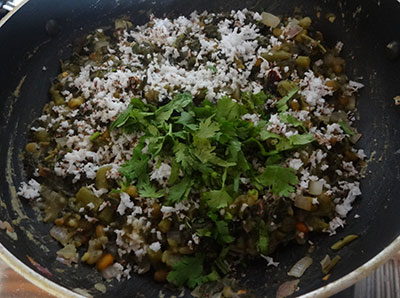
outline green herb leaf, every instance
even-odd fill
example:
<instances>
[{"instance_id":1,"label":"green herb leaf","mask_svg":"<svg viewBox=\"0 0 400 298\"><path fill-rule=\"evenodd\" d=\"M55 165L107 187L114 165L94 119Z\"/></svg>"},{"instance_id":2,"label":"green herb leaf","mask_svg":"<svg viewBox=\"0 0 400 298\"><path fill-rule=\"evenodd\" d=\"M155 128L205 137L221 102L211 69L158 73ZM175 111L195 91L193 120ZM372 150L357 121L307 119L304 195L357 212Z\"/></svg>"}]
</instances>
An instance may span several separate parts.
<instances>
[{"instance_id":1,"label":"green herb leaf","mask_svg":"<svg viewBox=\"0 0 400 298\"><path fill-rule=\"evenodd\" d=\"M228 223L224 221L221 221L217 220L216 222L215 220L216 228L216 237L217 241L223 244L227 244L231 243L236 239L230 235L229 230Z\"/></svg>"},{"instance_id":2,"label":"green herb leaf","mask_svg":"<svg viewBox=\"0 0 400 298\"><path fill-rule=\"evenodd\" d=\"M250 92L248 92L242 93L241 99L244 104L252 111L258 110L264 105L266 101L270 96L261 91L261 92L255 94Z\"/></svg>"},{"instance_id":3,"label":"green herb leaf","mask_svg":"<svg viewBox=\"0 0 400 298\"><path fill-rule=\"evenodd\" d=\"M215 156L210 159L210 163L211 163L218 166L227 168L228 167L232 167L236 165L236 163L234 162L230 162L216 156Z\"/></svg>"},{"instance_id":4,"label":"green herb leaf","mask_svg":"<svg viewBox=\"0 0 400 298\"><path fill-rule=\"evenodd\" d=\"M200 138L196 135L193 140L194 150L193 148L193 153L202 163L206 163L208 162L216 156L213 152L215 149L215 147L211 145L210 141L207 139Z\"/></svg>"},{"instance_id":5,"label":"green herb leaf","mask_svg":"<svg viewBox=\"0 0 400 298\"><path fill-rule=\"evenodd\" d=\"M263 142L264 141L268 139L281 139L281 136L277 134L273 133L270 132L266 130L262 130L260 133L260 138Z\"/></svg>"},{"instance_id":6,"label":"green herb leaf","mask_svg":"<svg viewBox=\"0 0 400 298\"><path fill-rule=\"evenodd\" d=\"M152 111L156 108L150 104L146 105L138 98L133 98L127 109L119 115L119 117L111 124L110 129L113 130L113 129L123 127L124 130L129 132L132 131L143 129L149 125L149 124L146 118L155 114Z\"/></svg>"},{"instance_id":7,"label":"green herb leaf","mask_svg":"<svg viewBox=\"0 0 400 298\"><path fill-rule=\"evenodd\" d=\"M216 109L214 105L209 101L208 100L204 100L202 103L202 106L198 107L194 106L192 109L195 114L197 118L206 118L210 117L216 113Z\"/></svg>"},{"instance_id":8,"label":"green herb leaf","mask_svg":"<svg viewBox=\"0 0 400 298\"><path fill-rule=\"evenodd\" d=\"M174 185L179 176L179 172L180 168L178 162L177 164L176 160L173 160L171 164L171 174L168 181L169 185Z\"/></svg>"},{"instance_id":9,"label":"green herb leaf","mask_svg":"<svg viewBox=\"0 0 400 298\"><path fill-rule=\"evenodd\" d=\"M231 121L239 118L240 116L240 108L239 104L233 101L230 97L226 96L224 96L219 100L217 104L217 108L216 119L219 120L224 120Z\"/></svg>"},{"instance_id":10,"label":"green herb leaf","mask_svg":"<svg viewBox=\"0 0 400 298\"><path fill-rule=\"evenodd\" d=\"M176 95L175 96L169 103L157 109L155 113L157 121L162 122L167 121L171 116L174 111L180 111L191 103L193 102L193 100L192 95L188 92L184 92L186 93L180 93Z\"/></svg>"},{"instance_id":11,"label":"green herb leaf","mask_svg":"<svg viewBox=\"0 0 400 298\"><path fill-rule=\"evenodd\" d=\"M276 106L279 112L283 112L287 111L289 107L288 106L287 104L288 102L299 90L300 89L296 88L294 89L288 93L288 95L280 99L276 104Z\"/></svg>"},{"instance_id":12,"label":"green herb leaf","mask_svg":"<svg viewBox=\"0 0 400 298\"><path fill-rule=\"evenodd\" d=\"M279 152L293 149L294 145L291 143L289 139L285 138L281 138L276 146L276 150Z\"/></svg>"},{"instance_id":13,"label":"green herb leaf","mask_svg":"<svg viewBox=\"0 0 400 298\"><path fill-rule=\"evenodd\" d=\"M210 282L219 280L220 278L221 280L221 277L216 270L214 270L206 276L207 280L208 281Z\"/></svg>"},{"instance_id":14,"label":"green herb leaf","mask_svg":"<svg viewBox=\"0 0 400 298\"><path fill-rule=\"evenodd\" d=\"M148 185L144 185L143 187L139 192L140 197L147 198L161 198L161 197L165 196L165 191L163 190L156 191L156 189L154 186L147 184Z\"/></svg>"},{"instance_id":15,"label":"green herb leaf","mask_svg":"<svg viewBox=\"0 0 400 298\"><path fill-rule=\"evenodd\" d=\"M210 230L206 228L201 228L196 230L196 234L201 237L211 237L212 235L212 234L211 230Z\"/></svg>"},{"instance_id":16,"label":"green herb leaf","mask_svg":"<svg viewBox=\"0 0 400 298\"><path fill-rule=\"evenodd\" d=\"M207 281L207 277L204 275L203 271L204 255L200 254L196 254L198 255L192 257L190 256L185 256L173 266L172 271L169 272L167 276L167 280L171 283L179 287L180 287L186 284L188 287L193 288Z\"/></svg>"},{"instance_id":17,"label":"green herb leaf","mask_svg":"<svg viewBox=\"0 0 400 298\"><path fill-rule=\"evenodd\" d=\"M295 190L294 185L298 184L298 179L294 170L290 168L287 168L275 165L270 165L265 167L264 171L261 175L257 177L256 181L265 187L270 187L272 192L273 193L282 196L287 196Z\"/></svg>"},{"instance_id":18,"label":"green herb leaf","mask_svg":"<svg viewBox=\"0 0 400 298\"><path fill-rule=\"evenodd\" d=\"M181 164L182 168L188 172L189 173L192 171L194 166L196 162L192 156L189 149L185 144L177 142L173 147L173 151L175 155L175 161L180 164Z\"/></svg>"},{"instance_id":19,"label":"green herb leaf","mask_svg":"<svg viewBox=\"0 0 400 298\"><path fill-rule=\"evenodd\" d=\"M134 107L131 103L126 110L120 114L116 120L111 124L110 129L113 130L113 129L121 127L127 122Z\"/></svg>"},{"instance_id":20,"label":"green herb leaf","mask_svg":"<svg viewBox=\"0 0 400 298\"><path fill-rule=\"evenodd\" d=\"M338 123L341 127L345 133L351 136L357 135L356 134L353 130L347 123L342 120L339 120Z\"/></svg>"},{"instance_id":21,"label":"green herb leaf","mask_svg":"<svg viewBox=\"0 0 400 298\"><path fill-rule=\"evenodd\" d=\"M212 209L220 209L226 207L231 203L234 202L232 198L226 191L222 190L215 190L213 191L207 192L203 194L204 199L205 199L208 206Z\"/></svg>"},{"instance_id":22,"label":"green herb leaf","mask_svg":"<svg viewBox=\"0 0 400 298\"><path fill-rule=\"evenodd\" d=\"M181 124L188 128L192 130L196 130L198 129L198 125L196 124L193 116L192 113L186 112L182 112L179 118L176 122L177 124Z\"/></svg>"},{"instance_id":23,"label":"green herb leaf","mask_svg":"<svg viewBox=\"0 0 400 298\"><path fill-rule=\"evenodd\" d=\"M187 199L188 195L189 195L191 186L192 186L193 182L190 178L186 177L179 182L179 183L175 185L170 188L166 202L169 206L177 202Z\"/></svg>"},{"instance_id":24,"label":"green herb leaf","mask_svg":"<svg viewBox=\"0 0 400 298\"><path fill-rule=\"evenodd\" d=\"M303 123L291 115L286 113L287 114L281 114L279 117L281 122L290 124L294 126L295 127L301 127L304 131L308 131L307 130Z\"/></svg>"},{"instance_id":25,"label":"green herb leaf","mask_svg":"<svg viewBox=\"0 0 400 298\"><path fill-rule=\"evenodd\" d=\"M143 138L135 148L134 148L131 160L126 161L119 169L119 171L126 179L128 183L132 182L133 180L137 179L138 183L138 187L140 187L145 184L146 184L149 179L148 170L148 163L149 157L145 154L141 153L144 146L144 142Z\"/></svg>"},{"instance_id":26,"label":"green herb leaf","mask_svg":"<svg viewBox=\"0 0 400 298\"><path fill-rule=\"evenodd\" d=\"M217 122L212 122L212 117L210 117L205 120L200 122L198 131L195 134L195 136L201 139L206 139L211 138L216 136L216 132L219 131L219 126Z\"/></svg>"},{"instance_id":27,"label":"green herb leaf","mask_svg":"<svg viewBox=\"0 0 400 298\"><path fill-rule=\"evenodd\" d=\"M315 138L313 135L309 134L305 134L299 135L301 134L297 134L289 137L289 140L292 145L300 146L308 144L313 142L314 140L315 142Z\"/></svg>"}]
</instances>

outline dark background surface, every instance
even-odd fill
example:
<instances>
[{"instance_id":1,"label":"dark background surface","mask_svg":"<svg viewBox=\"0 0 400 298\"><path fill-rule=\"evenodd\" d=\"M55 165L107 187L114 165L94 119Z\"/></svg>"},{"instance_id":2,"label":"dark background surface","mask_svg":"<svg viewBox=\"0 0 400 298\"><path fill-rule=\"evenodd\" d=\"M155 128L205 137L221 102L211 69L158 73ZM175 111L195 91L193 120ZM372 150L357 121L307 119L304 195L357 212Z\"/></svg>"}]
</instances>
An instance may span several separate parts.
<instances>
[{"instance_id":1,"label":"dark background surface","mask_svg":"<svg viewBox=\"0 0 400 298\"><path fill-rule=\"evenodd\" d=\"M375 157L368 167L371 172L362 183L363 196L355 204L354 210L349 214L348 226L333 237L315 236L312 240L317 246L312 256L315 262L301 279L299 294L306 293L324 285L319 262L329 252L329 246L345 235L353 233L362 235L359 239L339 252L342 260L333 271L329 282L336 280L358 267L377 254L397 237L400 230L399 211L400 173L397 151L400 147L400 136L398 128L399 111L395 108L392 98L400 93L399 61L392 62L385 58L384 51L386 44L394 39L399 39L400 18L400 6L397 1L301 1L297 0L251 1L169 1L123 1L35 0L29 2L0 29L0 177L7 177L0 183L0 200L6 203L6 207L0 207L0 219L9 221L19 218L11 204L12 186L26 179L19 154L24 147L27 128L34 118L40 115L42 107L48 99L47 93L52 79L59 73L59 60L69 57L71 50L70 44L76 38L96 28L113 24L114 19L123 15L128 16L136 24L146 23L150 12L159 17L166 16L175 17L181 14L187 15L194 10L220 11L243 8L260 11L265 10L273 13L291 16L296 7L301 8L305 15L313 16L316 28L324 33L329 45L333 45L338 39L345 43L344 54L347 62L347 72L351 78L366 85L361 93L358 106L360 118L356 125L363 135L359 145L369 156L374 152ZM91 287L102 279L96 270L83 265L78 268L68 268L55 260L55 253L60 247L51 238L48 233L50 226L37 222L35 212L24 202L23 209L27 216L16 227L19 241L13 241L0 231L0 242L22 261L37 271L25 256L30 256L53 273L50 279L69 288L83 288L100 297L100 293ZM263 260L251 261L240 283L253 291L257 297L274 297L277 286L288 279L287 272L296 261L304 256L307 248L294 245L283 248L272 257L281 263L278 269L268 268ZM108 286L107 297L156 297L161 289L169 296L171 292L163 286L154 283L148 275L140 276L134 275L132 279L119 283L113 282ZM46 22L51 19L57 20L57 28L50 37L46 30ZM332 25L324 16L327 12L334 12L338 18ZM25 75L19 97L11 95ZM315 17L316 10L321 10L321 20ZM35 241L29 240L26 231L31 233ZM352 219L356 213L362 216L358 219ZM48 70L42 71L44 65ZM65 271L60 273L57 268ZM46 246L48 250L39 247Z\"/></svg>"}]
</instances>

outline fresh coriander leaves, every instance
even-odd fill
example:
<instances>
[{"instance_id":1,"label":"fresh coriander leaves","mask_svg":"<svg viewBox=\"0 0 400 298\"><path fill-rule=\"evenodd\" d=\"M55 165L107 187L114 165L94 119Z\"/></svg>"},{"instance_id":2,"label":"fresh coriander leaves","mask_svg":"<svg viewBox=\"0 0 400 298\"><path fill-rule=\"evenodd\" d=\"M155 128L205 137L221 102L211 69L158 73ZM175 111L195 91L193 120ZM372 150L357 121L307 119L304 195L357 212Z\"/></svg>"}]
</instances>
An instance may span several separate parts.
<instances>
[{"instance_id":1,"label":"fresh coriander leaves","mask_svg":"<svg viewBox=\"0 0 400 298\"><path fill-rule=\"evenodd\" d=\"M255 94L248 93L243 96L248 107L227 97L221 98L215 106L205 100L200 107L194 107L191 94L187 92L176 95L168 104L158 108L154 106L144 104L140 99L134 98L126 111L122 113L112 125L112 128L122 128L137 122L143 126L147 123L145 135L135 149L131 160L121 166L120 171L128 183L137 179L140 196L155 198L166 197L165 204L171 205L187 198L193 185L211 187L229 186L236 194L239 190L241 173L246 176L247 171L253 171L244 152L251 152L256 149L264 158L274 155L280 157L278 153L311 143L314 139L313 135L303 134L292 135L288 138L269 132L240 118L248 109L264 103L268 96L262 92ZM270 188L273 193L285 196L294 190L297 178L291 170L274 165L268 164L264 173L257 178L258 185ZM148 160L172 153L172 162L174 169L167 196L163 191L157 191L156 187L149 182ZM208 192L207 204L209 208L214 209L226 207L232 200L229 194L221 190L215 190L211 188ZM295 88L285 97L278 101L277 106L280 111L286 110L285 105L299 91ZM281 113L280 116L283 121L304 129L302 123L289 114ZM262 142L275 138L276 149L269 152ZM141 153L147 141L147 153ZM218 174L213 179L211 173ZM182 173L184 178L179 178ZM201 180L197 179L200 175Z\"/></svg>"},{"instance_id":2,"label":"fresh coriander leaves","mask_svg":"<svg viewBox=\"0 0 400 298\"><path fill-rule=\"evenodd\" d=\"M294 127L301 127L305 133L307 130L303 123L291 115L287 113L283 113L278 117L280 117L280 121L284 123L290 124Z\"/></svg>"},{"instance_id":3,"label":"fresh coriander leaves","mask_svg":"<svg viewBox=\"0 0 400 298\"><path fill-rule=\"evenodd\" d=\"M296 134L289 137L289 140L292 145L299 146L306 145L313 142L315 139L313 135L309 134Z\"/></svg>"},{"instance_id":4,"label":"fresh coriander leaves","mask_svg":"<svg viewBox=\"0 0 400 298\"><path fill-rule=\"evenodd\" d=\"M224 96L218 101L217 105L216 118L217 120L221 120L232 121L239 118L241 113L240 112L241 108L239 104L233 101L230 97Z\"/></svg>"},{"instance_id":5,"label":"fresh coriander leaves","mask_svg":"<svg viewBox=\"0 0 400 298\"><path fill-rule=\"evenodd\" d=\"M160 198L165 196L165 192L166 191L162 190L157 191L154 186L150 185L151 184L147 184L143 186L143 187L139 192L140 197L145 198L153 198L155 199Z\"/></svg>"},{"instance_id":6,"label":"fresh coriander leaves","mask_svg":"<svg viewBox=\"0 0 400 298\"><path fill-rule=\"evenodd\" d=\"M174 97L170 102L162 106L158 109L155 111L156 119L159 122L163 122L169 120L169 119L174 111L180 112L187 106L192 103L193 100L192 95L188 92L184 92L186 93L179 93L176 95Z\"/></svg>"},{"instance_id":7,"label":"fresh coriander leaves","mask_svg":"<svg viewBox=\"0 0 400 298\"><path fill-rule=\"evenodd\" d=\"M195 256L185 256L173 266L172 271L168 272L167 280L171 283L179 287L185 285L191 288L194 288L199 285L207 281L207 278L204 274L203 264L205 258L203 254L198 254Z\"/></svg>"},{"instance_id":8,"label":"fresh coriander leaves","mask_svg":"<svg viewBox=\"0 0 400 298\"><path fill-rule=\"evenodd\" d=\"M190 192L193 181L191 178L185 177L179 183L175 185L170 188L166 202L169 205L171 205L187 198Z\"/></svg>"},{"instance_id":9,"label":"fresh coriander leaves","mask_svg":"<svg viewBox=\"0 0 400 298\"><path fill-rule=\"evenodd\" d=\"M294 185L298 184L298 179L294 170L290 168L287 168L276 165L270 165L265 167L264 172L255 179L264 187L269 187L274 194L282 196L287 196L294 191Z\"/></svg>"},{"instance_id":10,"label":"fresh coriander leaves","mask_svg":"<svg viewBox=\"0 0 400 298\"><path fill-rule=\"evenodd\" d=\"M288 110L289 108L287 104L288 102L299 90L300 89L296 88L294 89L288 93L288 95L280 99L276 104L276 106L279 112L284 112Z\"/></svg>"},{"instance_id":11,"label":"fresh coriander leaves","mask_svg":"<svg viewBox=\"0 0 400 298\"><path fill-rule=\"evenodd\" d=\"M216 132L220 131L219 130L219 126L217 122L213 121L212 122L212 117L210 117L205 120L201 121L199 125L199 128L195 134L195 137L203 139L207 139L210 138L215 137Z\"/></svg>"},{"instance_id":12,"label":"fresh coriander leaves","mask_svg":"<svg viewBox=\"0 0 400 298\"><path fill-rule=\"evenodd\" d=\"M233 202L232 198L226 191L222 190L217 190L213 191L207 192L203 194L203 197L207 204L211 209L219 209L227 207L229 204Z\"/></svg>"},{"instance_id":13,"label":"fresh coriander leaves","mask_svg":"<svg viewBox=\"0 0 400 298\"><path fill-rule=\"evenodd\" d=\"M339 120L338 123L340 125L344 132L350 136L353 136L357 134L353 131L353 130L347 123L342 120Z\"/></svg>"},{"instance_id":14,"label":"fresh coriander leaves","mask_svg":"<svg viewBox=\"0 0 400 298\"><path fill-rule=\"evenodd\" d=\"M148 166L149 156L141 152L144 146L144 140L143 140L134 148L131 160L126 161L119 169L119 171L126 179L128 184L132 182L133 180L137 180L138 188L148 183L149 179Z\"/></svg>"},{"instance_id":15,"label":"fresh coriander leaves","mask_svg":"<svg viewBox=\"0 0 400 298\"><path fill-rule=\"evenodd\" d=\"M122 127L127 121L129 119L132 109L133 111L133 106L131 103L126 110L120 114L116 120L111 124L110 129L113 130L113 129Z\"/></svg>"},{"instance_id":16,"label":"fresh coriander leaves","mask_svg":"<svg viewBox=\"0 0 400 298\"><path fill-rule=\"evenodd\" d=\"M217 241L218 242L222 244L227 244L231 243L236 239L230 235L229 230L228 223L225 221L221 220L217 220L216 222L215 220L216 230L215 237Z\"/></svg>"},{"instance_id":17,"label":"fresh coriander leaves","mask_svg":"<svg viewBox=\"0 0 400 298\"><path fill-rule=\"evenodd\" d=\"M116 128L123 128L124 131L128 132L132 132L132 131L144 129L149 123L146 118L155 114L152 111L155 107L150 105L146 105L138 98L133 98L125 111L121 113L115 121L111 124L110 129L112 130Z\"/></svg>"}]
</instances>

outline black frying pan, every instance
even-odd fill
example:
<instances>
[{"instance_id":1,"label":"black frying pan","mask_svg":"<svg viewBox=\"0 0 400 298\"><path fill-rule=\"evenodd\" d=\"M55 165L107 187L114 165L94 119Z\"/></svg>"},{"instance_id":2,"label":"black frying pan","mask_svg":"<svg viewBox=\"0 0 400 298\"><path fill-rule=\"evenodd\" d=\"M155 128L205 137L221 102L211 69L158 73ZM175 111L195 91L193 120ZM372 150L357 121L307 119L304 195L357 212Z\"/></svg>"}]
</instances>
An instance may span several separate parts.
<instances>
[{"instance_id":1,"label":"black frying pan","mask_svg":"<svg viewBox=\"0 0 400 298\"><path fill-rule=\"evenodd\" d=\"M347 228L334 236L316 235L311 239L317 244L313 255L314 263L302 278L296 295L308 293L330 283L328 289L332 294L352 282L348 278L332 283L358 268L389 246L381 256L360 271L373 267L388 256L388 250L393 251L400 247L399 240L393 242L400 233L400 173L398 152L400 148L399 111L394 104L393 97L400 95L400 62L387 59L385 52L386 44L400 38L400 3L395 0L356 0L340 1L302 0L155 0L151 1L127 0L112 1L100 0L32 0L19 9L0 29L0 178L0 219L10 221L16 229L18 240L13 240L0 230L0 256L5 256L13 266L27 275L26 267L16 264L16 260L8 255L7 250L26 265L56 283L70 289L81 288L98 297L157 297L161 288L168 298L173 292L164 285L154 283L149 275L134 276L129 280L107 284L107 294L102 294L93 288L94 283L104 282L95 269L84 265L69 268L55 260L56 252L60 247L49 235L50 225L41 223L27 202L18 203L15 197L15 187L25 180L21 156L26 140L27 127L41 112L42 107L48 100L48 91L51 80L59 73L59 60L66 58L71 54L71 41L99 27L111 25L114 19L126 14L136 24L144 24L148 19L148 15L175 17L182 14L187 15L194 10L220 11L244 8L290 16L297 7L314 18L315 27L324 33L328 44L333 45L338 40L345 42L344 53L347 63L347 72L352 79L362 82L367 86L361 92L358 105L359 119L356 124L363 136L358 146L365 148L368 155L374 156L369 165L367 176L362 183L363 196L355 204L354 210L349 214ZM267 267L263 260L250 262L244 277L240 277L242 285L252 290L256 297L274 297L278 285L288 279L287 272L293 264L305 254L306 247L294 245L281 248L273 257L281 263L278 269ZM329 251L329 246L348 233L361 234L359 239L339 252L342 260L333 271L329 281L323 281L319 262ZM27 255L47 269L51 275L45 273L27 259ZM331 11L336 15L335 23L330 23L324 16ZM44 282L46 288L54 293L55 289L51 283ZM322 289L315 295L327 295ZM316 18L316 11L320 11L321 19ZM356 213L362 216L358 219L352 219ZM191 297L187 290L184 297Z\"/></svg>"}]
</instances>

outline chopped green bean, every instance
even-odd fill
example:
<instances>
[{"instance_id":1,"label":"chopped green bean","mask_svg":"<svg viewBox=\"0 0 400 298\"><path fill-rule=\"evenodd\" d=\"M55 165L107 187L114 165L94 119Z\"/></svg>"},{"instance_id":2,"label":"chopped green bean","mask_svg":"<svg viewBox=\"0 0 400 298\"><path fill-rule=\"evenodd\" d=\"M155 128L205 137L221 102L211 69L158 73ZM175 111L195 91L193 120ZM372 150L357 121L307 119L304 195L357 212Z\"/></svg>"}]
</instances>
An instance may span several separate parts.
<instances>
[{"instance_id":1,"label":"chopped green bean","mask_svg":"<svg viewBox=\"0 0 400 298\"><path fill-rule=\"evenodd\" d=\"M331 248L333 250L339 250L345 246L346 245L353 241L359 237L358 235L349 235L347 236L341 240L340 240L332 245Z\"/></svg>"}]
</instances>

